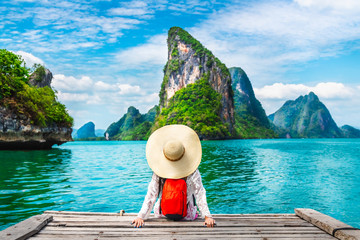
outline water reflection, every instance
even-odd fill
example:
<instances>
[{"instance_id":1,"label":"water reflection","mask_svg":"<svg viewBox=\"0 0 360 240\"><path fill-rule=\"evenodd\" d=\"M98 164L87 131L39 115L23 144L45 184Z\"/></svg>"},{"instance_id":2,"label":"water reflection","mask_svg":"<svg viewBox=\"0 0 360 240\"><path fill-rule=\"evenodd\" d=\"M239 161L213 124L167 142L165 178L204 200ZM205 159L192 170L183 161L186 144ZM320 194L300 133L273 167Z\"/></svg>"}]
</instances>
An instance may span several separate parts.
<instances>
[{"instance_id":1,"label":"water reflection","mask_svg":"<svg viewBox=\"0 0 360 240\"><path fill-rule=\"evenodd\" d=\"M66 183L70 177L66 174L72 154L70 150L64 149L50 149L52 150L32 151L0 151L0 161L1 165L0 172L0 225L4 228L10 223L17 222L35 214L39 214L57 204L57 200L54 196L54 193L64 192L70 186Z\"/></svg>"}]
</instances>

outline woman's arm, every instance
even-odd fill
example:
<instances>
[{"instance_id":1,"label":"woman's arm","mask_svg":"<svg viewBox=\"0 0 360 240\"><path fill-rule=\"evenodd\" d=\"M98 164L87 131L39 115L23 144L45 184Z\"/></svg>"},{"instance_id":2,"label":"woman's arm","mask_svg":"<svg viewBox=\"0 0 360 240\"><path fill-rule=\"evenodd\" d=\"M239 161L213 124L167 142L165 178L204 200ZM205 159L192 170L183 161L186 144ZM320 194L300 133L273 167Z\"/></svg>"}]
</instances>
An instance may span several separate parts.
<instances>
[{"instance_id":1,"label":"woman's arm","mask_svg":"<svg viewBox=\"0 0 360 240\"><path fill-rule=\"evenodd\" d=\"M154 173L153 173L151 182L149 183L148 190L146 195L141 209L137 216L138 217L134 219L133 223L135 223L135 227L138 227L143 225L143 220L148 218L154 205L159 193L159 177Z\"/></svg>"},{"instance_id":2,"label":"woman's arm","mask_svg":"<svg viewBox=\"0 0 360 240\"><path fill-rule=\"evenodd\" d=\"M206 192L204 186L203 187L201 176L199 170L196 170L194 174L192 176L192 181L194 185L194 193L196 200L197 206L198 206L202 216L205 218L205 224L209 227L213 227L215 223L215 222L210 213L207 202L206 197Z\"/></svg>"}]
</instances>

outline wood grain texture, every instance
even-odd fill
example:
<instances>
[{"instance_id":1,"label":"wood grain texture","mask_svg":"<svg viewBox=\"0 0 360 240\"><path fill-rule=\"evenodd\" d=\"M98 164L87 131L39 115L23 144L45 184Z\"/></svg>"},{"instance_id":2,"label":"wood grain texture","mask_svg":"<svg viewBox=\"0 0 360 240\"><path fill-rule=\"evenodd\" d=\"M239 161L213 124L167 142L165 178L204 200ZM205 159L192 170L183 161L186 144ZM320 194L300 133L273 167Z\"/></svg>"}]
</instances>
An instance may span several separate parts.
<instances>
[{"instance_id":1,"label":"wood grain texture","mask_svg":"<svg viewBox=\"0 0 360 240\"><path fill-rule=\"evenodd\" d=\"M50 215L44 214L40 215L37 215L29 218L0 232L0 239L3 240L20 240L27 239L37 233L53 219L54 218Z\"/></svg>"},{"instance_id":2,"label":"wood grain texture","mask_svg":"<svg viewBox=\"0 0 360 240\"><path fill-rule=\"evenodd\" d=\"M312 209L298 208L299 209L295 209L295 211L296 215L316 226L323 230L329 234L332 235L335 229L342 228L352 228L351 226L340 221L336 219L322 213ZM356 229L352 230L339 230L335 232L334 236L339 239L344 240L360 240L360 230L354 230Z\"/></svg>"},{"instance_id":3,"label":"wood grain texture","mask_svg":"<svg viewBox=\"0 0 360 240\"><path fill-rule=\"evenodd\" d=\"M294 214L225 214L213 215L216 222L217 226L213 228L208 228L204 226L204 219L199 219L192 221L171 221L164 218L155 218L152 214L148 220L146 220L144 228L134 228L131 222L137 215L126 213L122 216L118 213L99 213L77 212L47 211L42 216L52 216L53 220L49 223L37 233L29 238L31 240L42 240L46 239L53 240L65 240L74 239L87 240L144 239L208 239L259 239L263 240L278 239L284 240L289 239L336 239L336 238L309 222L301 218Z\"/></svg>"}]
</instances>

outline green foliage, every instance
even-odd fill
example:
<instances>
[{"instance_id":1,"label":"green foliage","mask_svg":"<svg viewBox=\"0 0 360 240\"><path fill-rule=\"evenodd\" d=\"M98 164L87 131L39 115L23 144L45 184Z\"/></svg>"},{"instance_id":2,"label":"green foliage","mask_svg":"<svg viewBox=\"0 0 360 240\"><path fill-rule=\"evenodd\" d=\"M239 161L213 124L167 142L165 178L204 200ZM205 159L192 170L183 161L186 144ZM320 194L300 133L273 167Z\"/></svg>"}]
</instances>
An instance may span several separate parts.
<instances>
[{"instance_id":1,"label":"green foliage","mask_svg":"<svg viewBox=\"0 0 360 240\"><path fill-rule=\"evenodd\" d=\"M128 112L117 122L110 125L106 131L109 135L112 140L145 140L149 137L158 108L157 105L151 109L145 114L140 114L138 110L133 107L129 107Z\"/></svg>"},{"instance_id":2,"label":"green foliage","mask_svg":"<svg viewBox=\"0 0 360 240\"><path fill-rule=\"evenodd\" d=\"M178 52L177 42L175 42L173 50L171 56L174 57L180 56L179 55L179 50Z\"/></svg>"},{"instance_id":3,"label":"green foliage","mask_svg":"<svg viewBox=\"0 0 360 240\"><path fill-rule=\"evenodd\" d=\"M153 124L152 122L146 121L135 127L127 131L122 132L115 136L113 139L118 140L147 140L151 133L151 129Z\"/></svg>"},{"instance_id":4,"label":"green foliage","mask_svg":"<svg viewBox=\"0 0 360 240\"><path fill-rule=\"evenodd\" d=\"M177 91L174 96L170 99L167 107L163 108L156 120L156 128L171 124L183 124L192 128L203 138L222 138L230 135L228 128L220 119L221 101L221 95L214 90L213 90L208 81L208 75L205 75L204 77L198 80L194 84L190 84L185 88L183 88Z\"/></svg>"},{"instance_id":5,"label":"green foliage","mask_svg":"<svg viewBox=\"0 0 360 240\"><path fill-rule=\"evenodd\" d=\"M21 57L5 49L0 49L0 99L14 96L15 93L23 89L23 84L28 82L29 71L25 66L25 64Z\"/></svg>"},{"instance_id":6,"label":"green foliage","mask_svg":"<svg viewBox=\"0 0 360 240\"><path fill-rule=\"evenodd\" d=\"M235 113L235 130L238 137L246 139L259 138L277 138L278 136L273 130L262 125L258 120L258 119L251 115L250 114L242 115L241 116L237 113Z\"/></svg>"},{"instance_id":7,"label":"green foliage","mask_svg":"<svg viewBox=\"0 0 360 240\"><path fill-rule=\"evenodd\" d=\"M58 102L55 95L54 91L48 87L38 88L34 87L24 84L23 90L17 93L17 105L16 103L17 112L22 113L26 115L31 119L34 124L41 126L47 126L55 123L61 126L71 127L73 123L73 119L69 116L64 105Z\"/></svg>"},{"instance_id":8,"label":"green foliage","mask_svg":"<svg viewBox=\"0 0 360 240\"><path fill-rule=\"evenodd\" d=\"M50 87L39 88L28 85L28 80L29 72L20 56L18 56L4 49L0 49L0 104L6 107L19 115L24 115L30 118L31 123L36 125L45 127L55 123L59 126L70 127L73 125L73 120L68 114L64 105L58 102L54 92ZM43 65L35 70L40 74L42 74Z\"/></svg>"},{"instance_id":9,"label":"green foliage","mask_svg":"<svg viewBox=\"0 0 360 240\"><path fill-rule=\"evenodd\" d=\"M34 70L33 74L35 74L35 79L33 79L37 82L43 81L42 80L45 76L46 72L45 71L45 67L42 65L38 64L34 64L33 68Z\"/></svg>"},{"instance_id":10,"label":"green foliage","mask_svg":"<svg viewBox=\"0 0 360 240\"><path fill-rule=\"evenodd\" d=\"M202 57L203 57L207 56L209 60L207 61L206 65L209 69L213 64L214 63L212 59L215 59L216 66L220 68L223 75L230 76L230 74L225 64L223 63L217 58L213 55L211 51L204 47L199 41L194 38L186 31L179 27L171 27L168 33L168 44L178 45L177 44L175 40L174 41L176 35L180 37L180 40L187 44L191 45L195 52L195 56ZM202 65L201 68L203 67Z\"/></svg>"},{"instance_id":11,"label":"green foliage","mask_svg":"<svg viewBox=\"0 0 360 240\"><path fill-rule=\"evenodd\" d=\"M168 69L173 72L177 72L179 70L180 64L178 59L174 59L170 60L170 62L168 66Z\"/></svg>"}]
</instances>

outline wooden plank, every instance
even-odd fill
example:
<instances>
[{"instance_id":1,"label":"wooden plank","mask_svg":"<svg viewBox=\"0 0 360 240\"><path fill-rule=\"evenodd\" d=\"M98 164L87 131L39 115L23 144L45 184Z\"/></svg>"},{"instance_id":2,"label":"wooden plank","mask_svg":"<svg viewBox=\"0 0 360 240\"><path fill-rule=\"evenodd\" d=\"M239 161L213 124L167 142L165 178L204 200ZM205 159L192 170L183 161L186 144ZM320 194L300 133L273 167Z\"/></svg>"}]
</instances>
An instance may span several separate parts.
<instances>
[{"instance_id":1,"label":"wooden plank","mask_svg":"<svg viewBox=\"0 0 360 240\"><path fill-rule=\"evenodd\" d=\"M312 226L312 224L305 222L300 223L298 222L256 222L254 221L249 223L247 222L240 223L236 222L216 223L222 227L231 227L252 226L264 227L263 226L291 227ZM117 222L53 222L48 224L50 226L57 226L80 227L95 227L93 228L106 227L130 228L133 226L129 223ZM202 223L190 222L183 222L180 224L175 222L171 224L171 222L164 224L164 222L146 222L145 225L146 227L153 228L164 227L162 228L172 227L185 228L202 226Z\"/></svg>"},{"instance_id":2,"label":"wooden plank","mask_svg":"<svg viewBox=\"0 0 360 240\"><path fill-rule=\"evenodd\" d=\"M0 232L0 239L13 240L21 240L26 239L33 235L37 233L53 219L51 215L48 215L44 214L42 215L38 215L31 217L27 219Z\"/></svg>"},{"instance_id":3,"label":"wooden plank","mask_svg":"<svg viewBox=\"0 0 360 240\"><path fill-rule=\"evenodd\" d=\"M247 226L235 228L227 228L218 226L214 228L211 228L215 231L295 231L300 232L313 231L317 231L324 234L324 231L314 226L306 227L267 227ZM101 232L114 231L118 232L131 231L140 231L136 228L113 228L105 227L101 228L79 227L63 227L47 226L40 232L44 233L48 231L61 231L59 232L68 231L90 231ZM184 228L180 228L174 227L172 228L157 228L156 231L160 232L185 231L205 231L210 230L210 228L200 227ZM153 228L147 228L145 227L140 229L143 232L153 232L154 230Z\"/></svg>"},{"instance_id":4,"label":"wooden plank","mask_svg":"<svg viewBox=\"0 0 360 240\"><path fill-rule=\"evenodd\" d=\"M295 214L312 224L318 227L331 235L332 235L335 229L342 228L352 228L351 226L329 216L312 209L311 209L297 208L299 209L295 209ZM360 230L339 230L335 232L334 236L339 239L344 240L349 240L347 239L355 240L360 239Z\"/></svg>"},{"instance_id":5,"label":"wooden plank","mask_svg":"<svg viewBox=\"0 0 360 240\"><path fill-rule=\"evenodd\" d=\"M72 215L97 216L120 216L120 213L99 212L84 212L64 211L44 211L45 214L58 215ZM287 214L283 213L279 214L267 214L261 213L263 214L213 214L214 217L265 217L296 217L296 215L294 214ZM124 213L124 216L137 216L137 213ZM154 217L153 213L152 215L151 213L150 217Z\"/></svg>"},{"instance_id":6,"label":"wooden plank","mask_svg":"<svg viewBox=\"0 0 360 240\"><path fill-rule=\"evenodd\" d=\"M103 216L120 216L120 213L116 213L102 212L81 212L63 211L44 211L44 215L45 214L57 215L55 214L64 215L79 215L90 216L94 215ZM132 214L127 214L126 212L126 215L130 215L135 216L138 215L134 213Z\"/></svg>"},{"instance_id":7,"label":"wooden plank","mask_svg":"<svg viewBox=\"0 0 360 240\"><path fill-rule=\"evenodd\" d=\"M54 221L115 221L132 222L135 217L131 216L86 216L78 215L76 216L71 215L67 216L54 216ZM215 217L213 218L217 221L225 221L230 219L233 220L250 220L254 219L261 220L276 220L280 219L285 220L299 220L303 221L303 220L296 216L297 217L286 217L282 218L274 217L232 217L234 218L226 217ZM164 222L169 221L165 218L151 218L151 221L162 221ZM204 221L204 219L199 218L198 221ZM149 220L144 220L147 221Z\"/></svg>"},{"instance_id":8,"label":"wooden plank","mask_svg":"<svg viewBox=\"0 0 360 240\"><path fill-rule=\"evenodd\" d=\"M42 234L38 234L29 240L40 239L93 239L91 240L98 239L116 239L120 238L127 239L131 238L132 239L175 239L173 238L180 239L220 239L218 238L224 239L233 238L240 239L238 238L247 239L253 239L251 238L260 239L285 239L283 238L292 239L334 239L334 238L326 234L315 236L308 236L300 234L296 235L297 234L261 234L257 235L249 234L237 234L221 236L212 234L204 235L192 234L194 235L168 235L162 236L152 235L154 236L145 235L141 236L137 235L125 234L114 236L106 236L94 234L95 235L82 235L78 234L70 235L64 235Z\"/></svg>"}]
</instances>

